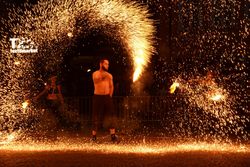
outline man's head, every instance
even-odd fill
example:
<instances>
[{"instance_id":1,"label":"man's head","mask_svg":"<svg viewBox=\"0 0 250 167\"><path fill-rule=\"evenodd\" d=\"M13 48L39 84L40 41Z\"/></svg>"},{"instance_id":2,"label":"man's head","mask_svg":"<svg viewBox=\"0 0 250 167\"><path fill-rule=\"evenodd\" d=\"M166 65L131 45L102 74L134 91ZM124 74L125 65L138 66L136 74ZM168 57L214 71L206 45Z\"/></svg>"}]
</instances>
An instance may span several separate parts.
<instances>
[{"instance_id":1,"label":"man's head","mask_svg":"<svg viewBox=\"0 0 250 167\"><path fill-rule=\"evenodd\" d=\"M108 59L104 58L100 60L100 69L105 70L103 71L108 71L109 67L109 63Z\"/></svg>"}]
</instances>

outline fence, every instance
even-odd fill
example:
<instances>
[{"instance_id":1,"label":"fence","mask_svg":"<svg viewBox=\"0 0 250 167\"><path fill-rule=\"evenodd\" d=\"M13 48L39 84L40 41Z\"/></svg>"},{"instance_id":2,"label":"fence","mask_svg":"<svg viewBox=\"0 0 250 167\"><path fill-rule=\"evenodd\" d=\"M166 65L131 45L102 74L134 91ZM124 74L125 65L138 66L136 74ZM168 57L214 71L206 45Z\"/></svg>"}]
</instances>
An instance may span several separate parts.
<instances>
[{"instance_id":1,"label":"fence","mask_svg":"<svg viewBox=\"0 0 250 167\"><path fill-rule=\"evenodd\" d=\"M173 118L178 111L178 116L180 112L184 113L185 108L185 104L183 101L183 97L167 96L127 96L125 97L113 97L113 101L115 109L118 119L122 121L127 123L135 121L146 122L154 122L154 123L162 121L168 121ZM92 97L65 97L65 101L69 109L73 110L78 113L82 122L91 122L92 104Z\"/></svg>"}]
</instances>

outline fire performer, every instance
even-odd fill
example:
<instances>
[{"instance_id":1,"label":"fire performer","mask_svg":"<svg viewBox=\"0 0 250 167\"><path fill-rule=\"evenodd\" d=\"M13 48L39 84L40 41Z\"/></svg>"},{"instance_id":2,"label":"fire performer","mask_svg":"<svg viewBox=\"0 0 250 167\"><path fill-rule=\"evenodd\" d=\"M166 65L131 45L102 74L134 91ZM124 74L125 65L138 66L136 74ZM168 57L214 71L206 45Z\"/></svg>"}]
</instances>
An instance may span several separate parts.
<instances>
[{"instance_id":1,"label":"fire performer","mask_svg":"<svg viewBox=\"0 0 250 167\"><path fill-rule=\"evenodd\" d=\"M34 96L34 101L36 101L42 96L46 94L47 94L46 98L46 102L47 106L51 112L45 112L50 115L51 118L51 113L55 114L58 118L61 123L62 120L61 113L63 109L64 104L64 100L61 91L61 84L60 86L57 82L57 77L56 75L52 75L48 80L48 82L45 87L43 91L39 93L35 98Z\"/></svg>"},{"instance_id":2,"label":"fire performer","mask_svg":"<svg viewBox=\"0 0 250 167\"><path fill-rule=\"evenodd\" d=\"M111 139L113 142L117 141L117 137L115 134L115 130L116 116L115 116L113 104L112 99L114 87L113 84L113 77L108 71L109 67L109 63L108 59L105 58L100 60L99 65L99 70L95 71L92 75L92 77L94 85L93 106L92 107L92 141L96 141L97 130L99 126L105 122L110 131Z\"/></svg>"}]
</instances>

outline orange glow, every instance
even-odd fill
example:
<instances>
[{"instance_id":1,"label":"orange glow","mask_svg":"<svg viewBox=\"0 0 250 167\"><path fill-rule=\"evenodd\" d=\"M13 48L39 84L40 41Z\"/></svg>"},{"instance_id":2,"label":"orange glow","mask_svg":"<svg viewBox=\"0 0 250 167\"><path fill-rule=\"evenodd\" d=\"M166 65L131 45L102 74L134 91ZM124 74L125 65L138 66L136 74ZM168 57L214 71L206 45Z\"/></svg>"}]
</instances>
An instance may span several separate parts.
<instances>
[{"instance_id":1,"label":"orange glow","mask_svg":"<svg viewBox=\"0 0 250 167\"><path fill-rule=\"evenodd\" d=\"M137 79L138 81L138 77L139 78L142 71L142 67L137 67L134 73L133 77L133 81L134 83Z\"/></svg>"},{"instance_id":2,"label":"orange glow","mask_svg":"<svg viewBox=\"0 0 250 167\"><path fill-rule=\"evenodd\" d=\"M73 37L73 35L70 31L67 35L69 36L67 37L71 37L69 38Z\"/></svg>"},{"instance_id":3,"label":"orange glow","mask_svg":"<svg viewBox=\"0 0 250 167\"><path fill-rule=\"evenodd\" d=\"M49 143L43 143L31 142L27 143L17 142L0 146L0 150L17 151L83 151L92 152L90 151L97 152L95 151L106 153L121 153L128 154L126 153L147 154L161 154L175 152L183 152L200 151L233 152L250 152L249 145L237 145L222 143L204 143L200 142L188 143L176 143L158 142L149 144L141 143L137 143L129 144L125 143L115 144L108 143L98 144L94 144L90 142L86 138L86 141L66 140L68 141L59 141L53 144Z\"/></svg>"},{"instance_id":4,"label":"orange glow","mask_svg":"<svg viewBox=\"0 0 250 167\"><path fill-rule=\"evenodd\" d=\"M210 98L211 100L216 101L222 100L224 97L222 94L216 94L211 97Z\"/></svg>"},{"instance_id":5,"label":"orange glow","mask_svg":"<svg viewBox=\"0 0 250 167\"><path fill-rule=\"evenodd\" d=\"M22 63L19 61L15 61L14 64L16 65L20 65Z\"/></svg>"},{"instance_id":6,"label":"orange glow","mask_svg":"<svg viewBox=\"0 0 250 167\"><path fill-rule=\"evenodd\" d=\"M27 107L30 103L29 99L28 101L27 99L26 101L22 103L22 108L24 109L28 108Z\"/></svg>"},{"instance_id":7,"label":"orange glow","mask_svg":"<svg viewBox=\"0 0 250 167\"><path fill-rule=\"evenodd\" d=\"M15 133L7 134L7 135L0 132L0 137L1 141L0 139L0 145L5 145L11 143L15 138ZM0 149L1 151L1 146Z\"/></svg>"},{"instance_id":8,"label":"orange glow","mask_svg":"<svg viewBox=\"0 0 250 167\"><path fill-rule=\"evenodd\" d=\"M175 82L171 85L169 93L170 92L172 95L174 93L177 87L179 87L180 84L177 82Z\"/></svg>"}]
</instances>

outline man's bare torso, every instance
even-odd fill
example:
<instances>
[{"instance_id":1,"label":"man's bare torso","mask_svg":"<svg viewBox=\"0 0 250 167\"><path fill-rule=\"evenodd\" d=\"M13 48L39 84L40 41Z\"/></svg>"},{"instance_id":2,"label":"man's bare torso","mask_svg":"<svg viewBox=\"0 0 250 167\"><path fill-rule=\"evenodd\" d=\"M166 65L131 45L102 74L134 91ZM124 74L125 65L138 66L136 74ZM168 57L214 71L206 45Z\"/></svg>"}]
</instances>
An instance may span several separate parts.
<instances>
[{"instance_id":1,"label":"man's bare torso","mask_svg":"<svg viewBox=\"0 0 250 167\"><path fill-rule=\"evenodd\" d=\"M112 82L112 75L109 73L105 71L100 72L102 71L98 71L100 70L94 72L92 78L93 76L94 88L94 94L99 95L108 95L112 94L111 92L113 80Z\"/></svg>"}]
</instances>

